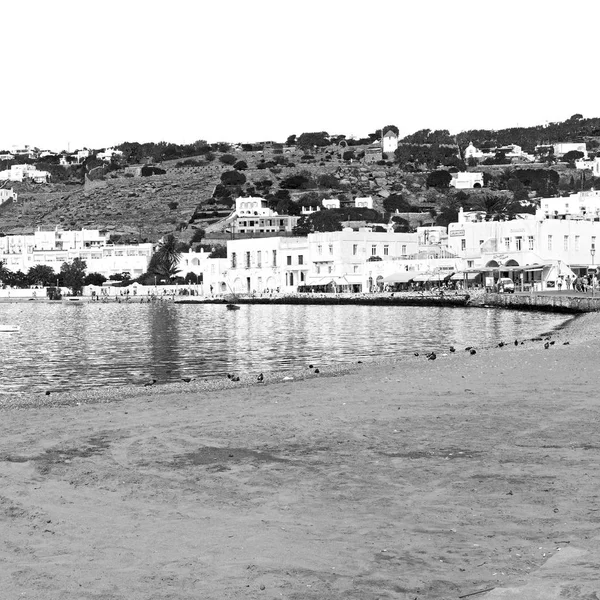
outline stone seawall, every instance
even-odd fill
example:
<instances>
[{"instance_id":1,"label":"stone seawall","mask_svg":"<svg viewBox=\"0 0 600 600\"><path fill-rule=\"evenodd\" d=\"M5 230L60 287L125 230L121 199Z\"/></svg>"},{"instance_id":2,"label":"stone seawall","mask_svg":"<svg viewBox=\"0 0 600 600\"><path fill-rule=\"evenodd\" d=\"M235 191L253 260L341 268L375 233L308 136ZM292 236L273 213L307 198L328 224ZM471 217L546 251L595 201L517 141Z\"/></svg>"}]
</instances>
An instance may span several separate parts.
<instances>
[{"instance_id":1,"label":"stone seawall","mask_svg":"<svg viewBox=\"0 0 600 600\"><path fill-rule=\"evenodd\" d=\"M471 298L469 306L491 306L519 310L528 310L569 313L578 313L595 312L600 311L600 296L574 296L554 294L537 294L527 295L490 293Z\"/></svg>"}]
</instances>

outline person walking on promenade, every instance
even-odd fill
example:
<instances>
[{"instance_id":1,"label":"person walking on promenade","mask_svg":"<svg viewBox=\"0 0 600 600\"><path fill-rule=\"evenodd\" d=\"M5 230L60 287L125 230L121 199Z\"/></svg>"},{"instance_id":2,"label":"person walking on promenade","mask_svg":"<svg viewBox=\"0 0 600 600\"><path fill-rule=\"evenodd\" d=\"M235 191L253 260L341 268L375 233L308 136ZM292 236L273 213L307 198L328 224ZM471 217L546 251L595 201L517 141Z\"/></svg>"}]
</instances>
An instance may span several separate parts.
<instances>
[{"instance_id":1,"label":"person walking on promenade","mask_svg":"<svg viewBox=\"0 0 600 600\"><path fill-rule=\"evenodd\" d=\"M558 291L560 292L562 289L562 283L563 285L562 277L559 276L557 282Z\"/></svg>"},{"instance_id":2,"label":"person walking on promenade","mask_svg":"<svg viewBox=\"0 0 600 600\"><path fill-rule=\"evenodd\" d=\"M570 290L571 288L571 279L570 275L567 275L566 279L565 279L567 290Z\"/></svg>"}]
</instances>

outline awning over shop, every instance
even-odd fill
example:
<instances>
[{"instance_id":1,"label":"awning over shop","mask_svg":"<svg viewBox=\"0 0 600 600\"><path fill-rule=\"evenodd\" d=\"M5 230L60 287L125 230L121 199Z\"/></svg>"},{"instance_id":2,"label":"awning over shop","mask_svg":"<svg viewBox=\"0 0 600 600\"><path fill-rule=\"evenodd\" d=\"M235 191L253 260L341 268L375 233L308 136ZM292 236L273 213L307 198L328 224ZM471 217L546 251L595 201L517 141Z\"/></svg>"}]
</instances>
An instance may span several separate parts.
<instances>
[{"instance_id":1,"label":"awning over shop","mask_svg":"<svg viewBox=\"0 0 600 600\"><path fill-rule=\"evenodd\" d=\"M422 274L415 271L401 271L396 273L389 275L383 278L383 282L388 283L406 283L414 279L416 276Z\"/></svg>"},{"instance_id":2,"label":"awning over shop","mask_svg":"<svg viewBox=\"0 0 600 600\"><path fill-rule=\"evenodd\" d=\"M476 279L482 273L478 272L458 272L453 274L450 278L450 280L456 281L461 280L461 281L465 279L465 277L468 281L472 281Z\"/></svg>"}]
</instances>

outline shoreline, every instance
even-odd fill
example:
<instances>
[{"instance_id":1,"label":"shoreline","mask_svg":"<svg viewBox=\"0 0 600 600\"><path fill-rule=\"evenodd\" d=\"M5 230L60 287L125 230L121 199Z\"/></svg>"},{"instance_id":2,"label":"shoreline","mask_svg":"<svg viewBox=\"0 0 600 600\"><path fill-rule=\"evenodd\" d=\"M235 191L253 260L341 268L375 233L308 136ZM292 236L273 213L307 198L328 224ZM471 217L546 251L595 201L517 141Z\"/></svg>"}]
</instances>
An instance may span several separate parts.
<instances>
[{"instance_id":1,"label":"shoreline","mask_svg":"<svg viewBox=\"0 0 600 600\"><path fill-rule=\"evenodd\" d=\"M241 373L239 382L233 382L225 377L202 377L193 379L189 382L165 382L152 385L138 384L99 387L91 389L75 390L63 392L52 390L49 395L38 394L27 394L5 398L0 395L0 411L13 408L25 409L44 407L54 407L87 404L107 404L140 397L151 397L175 393L189 394L210 393L228 390L239 390L256 385L256 374L247 374ZM308 380L340 377L366 370L391 368L426 360L425 355L414 357L402 355L371 359L365 359L350 363L321 363L314 366L320 370L316 375L312 369L297 367L264 373L264 380L261 385L265 387L281 383L293 384ZM534 338L519 340L530 348L536 346L535 340L543 337L558 340L575 339L574 343L587 339L582 328L576 326L580 319L591 317L589 322L595 321L593 313L575 313L567 317L564 322L550 330L541 332ZM438 351L436 360L456 359L465 351L460 347L454 355L447 349ZM498 350L495 345L477 347L478 352L488 352ZM514 348L512 342L507 342L505 352Z\"/></svg>"}]
</instances>

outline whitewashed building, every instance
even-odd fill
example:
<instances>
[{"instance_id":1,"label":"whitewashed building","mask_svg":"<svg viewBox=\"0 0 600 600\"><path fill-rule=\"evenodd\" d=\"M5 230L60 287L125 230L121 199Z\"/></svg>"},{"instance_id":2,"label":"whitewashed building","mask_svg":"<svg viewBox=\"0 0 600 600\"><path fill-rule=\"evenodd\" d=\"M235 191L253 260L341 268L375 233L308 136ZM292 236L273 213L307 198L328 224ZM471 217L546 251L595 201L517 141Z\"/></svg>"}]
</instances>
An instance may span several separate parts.
<instances>
[{"instance_id":1,"label":"whitewashed building","mask_svg":"<svg viewBox=\"0 0 600 600\"><path fill-rule=\"evenodd\" d=\"M451 174L452 178L449 185L456 189L465 189L480 188L484 186L483 172L456 172Z\"/></svg>"},{"instance_id":2,"label":"whitewashed building","mask_svg":"<svg viewBox=\"0 0 600 600\"><path fill-rule=\"evenodd\" d=\"M30 180L36 183L46 183L50 177L50 173L46 171L38 170L34 165L24 164L22 165L13 165L7 170L0 171L0 180L5 180L18 182L22 182L25 180Z\"/></svg>"},{"instance_id":3,"label":"whitewashed building","mask_svg":"<svg viewBox=\"0 0 600 600\"><path fill-rule=\"evenodd\" d=\"M389 129L383 133L382 138L382 150L383 154L393 154L398 147L398 136L393 130Z\"/></svg>"},{"instance_id":4,"label":"whitewashed building","mask_svg":"<svg viewBox=\"0 0 600 600\"><path fill-rule=\"evenodd\" d=\"M0 238L0 259L8 270L26 272L32 267L39 265L48 266L58 273L63 263L78 257L87 263L86 273L97 272L108 278L112 275L128 272L132 279L141 275L146 271L153 253L152 243L129 245L113 245L109 243L109 236L97 230L65 231L56 229L51 231L37 231L31 235L11 235Z\"/></svg>"}]
</instances>

